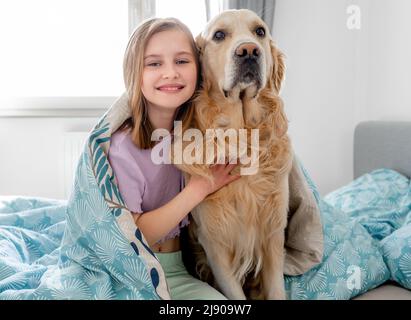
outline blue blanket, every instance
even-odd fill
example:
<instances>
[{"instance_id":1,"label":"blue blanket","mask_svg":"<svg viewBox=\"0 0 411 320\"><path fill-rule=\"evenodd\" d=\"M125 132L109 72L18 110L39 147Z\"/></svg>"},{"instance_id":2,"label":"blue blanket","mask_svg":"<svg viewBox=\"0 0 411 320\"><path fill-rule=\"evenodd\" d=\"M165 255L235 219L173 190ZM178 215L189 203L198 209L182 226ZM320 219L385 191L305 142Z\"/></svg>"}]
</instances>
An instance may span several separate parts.
<instances>
[{"instance_id":1,"label":"blue blanket","mask_svg":"<svg viewBox=\"0 0 411 320\"><path fill-rule=\"evenodd\" d=\"M349 299L365 292L389 280L393 280L411 290L411 262L410 258L411 250L411 186L410 179L392 170L381 169L362 176L346 186L327 195L324 199L320 198L315 186L305 170L303 171L315 196L321 212L324 238L324 253L323 262L301 276L293 277L286 277L286 287L289 299Z\"/></svg>"},{"instance_id":2,"label":"blue blanket","mask_svg":"<svg viewBox=\"0 0 411 320\"><path fill-rule=\"evenodd\" d=\"M140 231L135 225L130 212L126 207L117 187L115 177L107 159L111 135L129 114L129 109L115 109L106 113L89 135L78 163L72 194L68 202L48 199L23 197L0 197L0 299L171 299L162 267ZM324 238L324 253L322 262L301 276L286 276L286 287L288 299L348 299L379 285L390 278L411 290L411 188L409 179L391 170L379 170L362 177L322 199L307 173L303 171L320 207Z\"/></svg>"},{"instance_id":3,"label":"blue blanket","mask_svg":"<svg viewBox=\"0 0 411 320\"><path fill-rule=\"evenodd\" d=\"M384 261L384 266L388 271L388 278L411 290L411 183L410 179L393 170L381 169L362 176L346 186L326 196L325 201L334 208L343 211L351 223L360 225L365 229L382 256ZM361 242L353 242L355 249L361 248ZM376 264L372 264L375 269L374 273L380 272L382 266L378 269Z\"/></svg>"},{"instance_id":4,"label":"blue blanket","mask_svg":"<svg viewBox=\"0 0 411 320\"><path fill-rule=\"evenodd\" d=\"M111 135L130 114L126 104L109 110L102 118L89 135L78 163L72 193L68 203L44 199L20 198L2 201L0 205L0 299L171 299L162 268L153 252L149 248L141 232L137 229L130 212L126 207L115 182L115 178L107 157Z\"/></svg>"}]
</instances>

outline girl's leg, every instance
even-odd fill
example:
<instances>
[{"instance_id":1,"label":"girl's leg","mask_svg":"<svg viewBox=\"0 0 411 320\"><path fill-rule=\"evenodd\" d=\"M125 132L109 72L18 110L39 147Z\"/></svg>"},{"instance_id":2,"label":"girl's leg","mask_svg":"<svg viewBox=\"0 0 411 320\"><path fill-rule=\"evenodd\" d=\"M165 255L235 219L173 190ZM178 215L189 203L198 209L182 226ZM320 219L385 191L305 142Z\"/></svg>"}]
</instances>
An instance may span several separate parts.
<instances>
[{"instance_id":1,"label":"girl's leg","mask_svg":"<svg viewBox=\"0 0 411 320\"><path fill-rule=\"evenodd\" d=\"M170 287L171 295L172 300L227 300L227 298L221 293L207 283L199 280L193 277L187 273L186 275L181 275L171 276L168 281Z\"/></svg>"},{"instance_id":2,"label":"girl's leg","mask_svg":"<svg viewBox=\"0 0 411 320\"><path fill-rule=\"evenodd\" d=\"M182 254L181 250L176 252L166 253L155 253L159 260L164 270L166 277L166 279L170 289L171 299L176 300L228 300L225 296L205 282L199 280L191 276L187 271L182 260Z\"/></svg>"}]
</instances>

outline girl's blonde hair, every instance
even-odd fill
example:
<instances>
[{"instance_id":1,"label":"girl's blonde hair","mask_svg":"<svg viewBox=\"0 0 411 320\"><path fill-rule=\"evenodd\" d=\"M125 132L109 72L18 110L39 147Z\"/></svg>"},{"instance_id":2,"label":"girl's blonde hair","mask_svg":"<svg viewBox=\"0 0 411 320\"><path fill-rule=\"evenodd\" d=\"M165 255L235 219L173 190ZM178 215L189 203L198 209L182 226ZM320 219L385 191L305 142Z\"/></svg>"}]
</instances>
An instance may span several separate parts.
<instances>
[{"instance_id":1,"label":"girl's blonde hair","mask_svg":"<svg viewBox=\"0 0 411 320\"><path fill-rule=\"evenodd\" d=\"M154 129L148 117L147 106L147 102L141 90L142 77L144 65L144 52L150 38L155 34L164 31L177 29L185 33L190 43L195 60L198 75L196 89L198 89L200 78L200 64L196 45L191 32L186 25L177 19L173 18L151 18L140 24L134 31L129 40L124 58L123 67L124 80L128 97L128 102L132 115L120 128L120 130L131 128L131 137L136 146L141 149L149 149L155 146L155 141L151 141L151 136ZM175 120L181 120L183 132L191 125L193 114L192 102L194 98L193 97L179 107Z\"/></svg>"}]
</instances>

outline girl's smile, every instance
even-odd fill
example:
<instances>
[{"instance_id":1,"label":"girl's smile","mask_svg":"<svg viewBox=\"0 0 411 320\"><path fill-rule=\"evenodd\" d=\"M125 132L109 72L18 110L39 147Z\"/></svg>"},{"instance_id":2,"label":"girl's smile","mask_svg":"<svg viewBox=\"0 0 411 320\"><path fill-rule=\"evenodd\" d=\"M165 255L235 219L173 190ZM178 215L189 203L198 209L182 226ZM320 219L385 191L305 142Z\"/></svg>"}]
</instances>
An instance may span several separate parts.
<instances>
[{"instance_id":1,"label":"girl's smile","mask_svg":"<svg viewBox=\"0 0 411 320\"><path fill-rule=\"evenodd\" d=\"M182 91L182 88L183 90L185 86L181 84L164 84L156 89L166 93L177 93Z\"/></svg>"}]
</instances>

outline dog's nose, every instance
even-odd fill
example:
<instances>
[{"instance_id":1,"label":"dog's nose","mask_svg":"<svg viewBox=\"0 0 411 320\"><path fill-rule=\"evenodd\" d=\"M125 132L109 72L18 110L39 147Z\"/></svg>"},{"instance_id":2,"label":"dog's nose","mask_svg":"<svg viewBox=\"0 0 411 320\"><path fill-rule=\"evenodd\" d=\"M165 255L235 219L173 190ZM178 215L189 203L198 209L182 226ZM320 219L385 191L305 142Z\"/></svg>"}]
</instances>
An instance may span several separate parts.
<instances>
[{"instance_id":1,"label":"dog's nose","mask_svg":"<svg viewBox=\"0 0 411 320\"><path fill-rule=\"evenodd\" d=\"M238 46L236 50L235 51L236 56L241 57L247 57L245 56L255 57L255 58L259 56L260 54L259 50L256 44L255 43L247 42L249 43L244 43Z\"/></svg>"}]
</instances>

